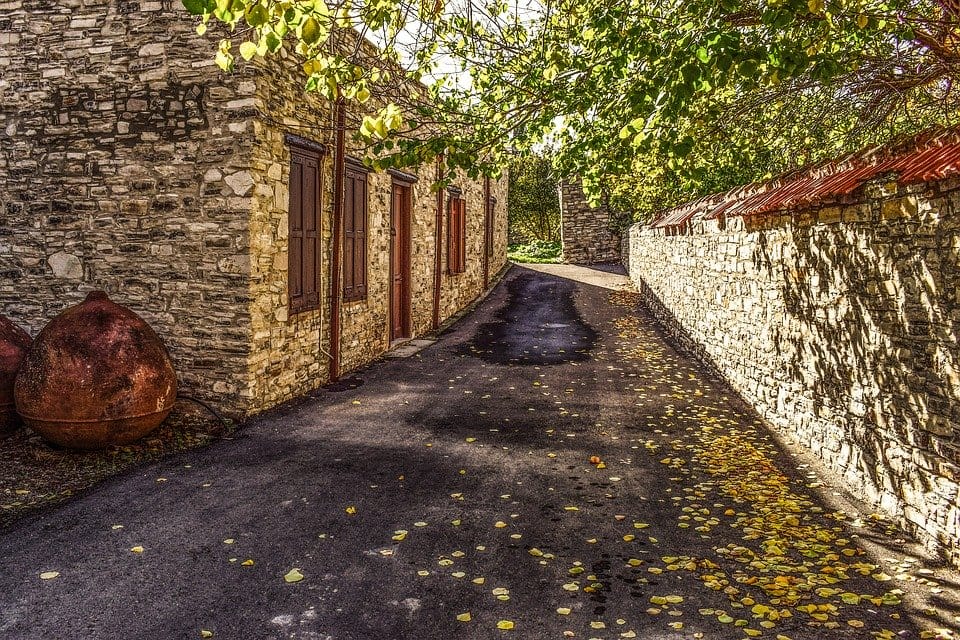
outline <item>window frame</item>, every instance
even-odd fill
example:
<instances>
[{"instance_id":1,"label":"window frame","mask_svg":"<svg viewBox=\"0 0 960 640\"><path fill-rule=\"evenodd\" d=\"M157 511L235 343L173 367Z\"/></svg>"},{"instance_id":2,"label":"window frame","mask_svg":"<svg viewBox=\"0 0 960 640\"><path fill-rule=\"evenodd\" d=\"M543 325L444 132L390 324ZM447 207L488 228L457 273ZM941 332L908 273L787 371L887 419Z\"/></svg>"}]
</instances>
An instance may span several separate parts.
<instances>
[{"instance_id":1,"label":"window frame","mask_svg":"<svg viewBox=\"0 0 960 640\"><path fill-rule=\"evenodd\" d=\"M369 211L369 169L359 161L346 156L344 171L342 238L343 257L341 261L342 267L341 294L345 302L361 301L367 298L369 288L368 275ZM359 215L363 222L362 229L358 232L354 223L357 219L356 202L356 186L357 182L362 183L362 210ZM358 251L360 255L359 262L360 266L359 273L356 269ZM348 252L348 239L352 243ZM353 189L348 197L349 186ZM348 268L352 278L348 278ZM348 287L348 281L353 283ZM352 207L348 207L348 202Z\"/></svg>"},{"instance_id":2,"label":"window frame","mask_svg":"<svg viewBox=\"0 0 960 640\"><path fill-rule=\"evenodd\" d=\"M458 275L466 272L466 202L460 189L456 188L449 188L447 204L447 269L448 275Z\"/></svg>"},{"instance_id":3,"label":"window frame","mask_svg":"<svg viewBox=\"0 0 960 640\"><path fill-rule=\"evenodd\" d=\"M312 141L288 134L286 141L290 157L287 176L288 196L287 213L288 233L287 244L288 258L287 291L289 314L293 315L319 309L322 303L320 292L321 250L321 228L323 164L325 147ZM311 190L313 212L305 212L305 207L309 208L310 197L306 196L306 188ZM308 170L313 172L312 187L306 178ZM309 258L312 249L312 265ZM310 275L312 268L312 283Z\"/></svg>"}]
</instances>

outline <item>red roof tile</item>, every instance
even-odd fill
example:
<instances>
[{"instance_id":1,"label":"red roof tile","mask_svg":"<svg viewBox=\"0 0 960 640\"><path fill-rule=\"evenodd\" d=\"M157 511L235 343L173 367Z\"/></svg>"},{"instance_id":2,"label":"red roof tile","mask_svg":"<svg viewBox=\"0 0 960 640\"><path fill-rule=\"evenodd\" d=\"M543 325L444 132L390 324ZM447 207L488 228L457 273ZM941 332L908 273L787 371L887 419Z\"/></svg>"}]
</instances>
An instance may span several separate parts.
<instances>
[{"instance_id":1,"label":"red roof tile","mask_svg":"<svg viewBox=\"0 0 960 640\"><path fill-rule=\"evenodd\" d=\"M648 225L655 228L679 227L692 220L714 219L722 214L728 217L761 215L766 213L795 210L830 201L852 193L868 181L883 174L892 173L899 184L904 185L938 180L960 175L960 127L925 132L908 140L870 148L804 169L797 170L764 182L747 184L722 193L710 194L661 213Z\"/></svg>"}]
</instances>

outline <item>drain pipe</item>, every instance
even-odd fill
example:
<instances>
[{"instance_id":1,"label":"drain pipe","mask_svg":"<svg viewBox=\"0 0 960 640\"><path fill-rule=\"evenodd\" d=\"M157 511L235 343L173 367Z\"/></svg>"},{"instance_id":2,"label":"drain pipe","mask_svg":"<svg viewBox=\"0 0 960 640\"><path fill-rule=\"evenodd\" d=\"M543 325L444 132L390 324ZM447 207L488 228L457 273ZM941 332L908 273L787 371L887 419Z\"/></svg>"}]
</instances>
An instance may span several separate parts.
<instances>
[{"instance_id":1,"label":"drain pipe","mask_svg":"<svg viewBox=\"0 0 960 640\"><path fill-rule=\"evenodd\" d=\"M432 323L434 332L440 328L440 308L442 277L443 218L444 191L440 186L440 182L443 176L443 154L437 156L436 165L437 201L436 215L435 260L433 302L433 314Z\"/></svg>"},{"instance_id":2,"label":"drain pipe","mask_svg":"<svg viewBox=\"0 0 960 640\"><path fill-rule=\"evenodd\" d=\"M330 269L330 296L331 318L330 337L329 382L335 382L339 379L340 359L340 341L341 327L340 306L342 247L341 239L344 204L345 142L345 110L343 98L339 98L334 105L336 122L335 139L335 151L333 173L334 184L333 189L332 254Z\"/></svg>"}]
</instances>

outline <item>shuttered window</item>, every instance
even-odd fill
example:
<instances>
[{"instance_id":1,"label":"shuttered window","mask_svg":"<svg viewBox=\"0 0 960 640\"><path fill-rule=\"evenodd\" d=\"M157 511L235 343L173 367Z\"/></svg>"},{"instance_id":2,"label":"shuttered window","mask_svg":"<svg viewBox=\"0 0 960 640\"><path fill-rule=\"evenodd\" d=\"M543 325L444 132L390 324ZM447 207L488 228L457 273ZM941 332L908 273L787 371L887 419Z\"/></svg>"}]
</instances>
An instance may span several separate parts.
<instances>
[{"instance_id":1,"label":"shuttered window","mask_svg":"<svg viewBox=\"0 0 960 640\"><path fill-rule=\"evenodd\" d=\"M319 269L320 253L319 249L320 183L321 154L319 150L290 146L291 158L289 180L289 239L288 290L290 312L298 312L319 308L320 303L319 286Z\"/></svg>"},{"instance_id":2,"label":"shuttered window","mask_svg":"<svg viewBox=\"0 0 960 640\"><path fill-rule=\"evenodd\" d=\"M343 297L347 300L357 300L365 298L367 294L367 235L368 201L367 172L361 168L348 165L345 170L343 216L344 214L343 265Z\"/></svg>"},{"instance_id":3,"label":"shuttered window","mask_svg":"<svg viewBox=\"0 0 960 640\"><path fill-rule=\"evenodd\" d=\"M461 196L459 191L451 191L448 201L447 237L448 253L448 273L453 274L458 274L466 271L466 212L465 201Z\"/></svg>"},{"instance_id":4,"label":"shuttered window","mask_svg":"<svg viewBox=\"0 0 960 640\"><path fill-rule=\"evenodd\" d=\"M490 179L487 178L486 186L485 219L485 244L487 257L494 255L494 247L496 216L496 210L497 198L491 195Z\"/></svg>"}]
</instances>

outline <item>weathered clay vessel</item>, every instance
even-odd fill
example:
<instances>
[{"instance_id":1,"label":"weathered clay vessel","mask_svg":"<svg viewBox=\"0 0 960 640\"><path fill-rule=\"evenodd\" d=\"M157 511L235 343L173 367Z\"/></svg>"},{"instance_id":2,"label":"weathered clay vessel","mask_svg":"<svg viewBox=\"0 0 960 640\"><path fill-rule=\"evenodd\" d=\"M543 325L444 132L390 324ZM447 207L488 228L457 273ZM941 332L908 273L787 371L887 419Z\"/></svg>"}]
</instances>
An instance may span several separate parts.
<instances>
[{"instance_id":1,"label":"weathered clay vessel","mask_svg":"<svg viewBox=\"0 0 960 640\"><path fill-rule=\"evenodd\" d=\"M69 448L92 449L133 442L156 428L169 415L176 397L176 377L166 349L154 331L138 316L130 310L109 300L106 293L98 291L89 294L83 303L67 309L55 318L40 332L22 365L15 386L16 408L25 423L49 442Z\"/></svg>"},{"instance_id":2,"label":"weathered clay vessel","mask_svg":"<svg viewBox=\"0 0 960 640\"><path fill-rule=\"evenodd\" d=\"M18 370L32 343L30 336L0 313L0 437L7 435L15 430L19 424L14 402L14 383Z\"/></svg>"}]
</instances>

